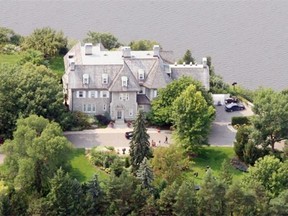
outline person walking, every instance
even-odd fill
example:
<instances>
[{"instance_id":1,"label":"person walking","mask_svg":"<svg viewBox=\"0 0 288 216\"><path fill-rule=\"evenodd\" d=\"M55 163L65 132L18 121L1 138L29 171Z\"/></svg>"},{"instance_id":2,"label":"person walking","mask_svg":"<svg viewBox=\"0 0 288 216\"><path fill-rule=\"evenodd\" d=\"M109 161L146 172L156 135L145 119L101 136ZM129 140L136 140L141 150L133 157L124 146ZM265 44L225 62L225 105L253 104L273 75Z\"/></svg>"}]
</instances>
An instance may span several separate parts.
<instances>
[{"instance_id":1,"label":"person walking","mask_svg":"<svg viewBox=\"0 0 288 216\"><path fill-rule=\"evenodd\" d=\"M166 135L164 143L168 144L168 137Z\"/></svg>"}]
</instances>

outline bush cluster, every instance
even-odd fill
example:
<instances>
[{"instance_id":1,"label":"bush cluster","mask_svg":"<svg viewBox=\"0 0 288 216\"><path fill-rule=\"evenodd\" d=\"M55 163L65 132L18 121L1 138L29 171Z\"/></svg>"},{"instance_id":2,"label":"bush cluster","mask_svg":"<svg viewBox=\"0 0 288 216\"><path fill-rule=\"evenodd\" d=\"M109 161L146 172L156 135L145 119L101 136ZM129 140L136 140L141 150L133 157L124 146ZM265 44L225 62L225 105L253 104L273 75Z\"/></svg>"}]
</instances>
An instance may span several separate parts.
<instances>
[{"instance_id":1,"label":"bush cluster","mask_svg":"<svg viewBox=\"0 0 288 216\"><path fill-rule=\"evenodd\" d=\"M234 118L233 116L231 122L232 126L239 125L249 125L250 123L250 121L248 117L246 116L235 116Z\"/></svg>"}]
</instances>

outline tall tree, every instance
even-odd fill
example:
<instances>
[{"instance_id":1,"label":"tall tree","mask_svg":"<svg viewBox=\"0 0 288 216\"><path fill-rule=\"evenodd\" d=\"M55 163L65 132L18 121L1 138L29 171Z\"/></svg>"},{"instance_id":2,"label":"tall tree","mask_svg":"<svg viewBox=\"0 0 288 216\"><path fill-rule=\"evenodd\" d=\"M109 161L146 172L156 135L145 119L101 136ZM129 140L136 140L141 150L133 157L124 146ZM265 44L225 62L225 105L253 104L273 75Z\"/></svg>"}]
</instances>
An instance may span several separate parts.
<instances>
[{"instance_id":1,"label":"tall tree","mask_svg":"<svg viewBox=\"0 0 288 216\"><path fill-rule=\"evenodd\" d=\"M258 159L253 167L249 167L249 172L245 177L244 181L246 184L250 184L255 182L258 183L263 186L270 195L271 197L275 197L276 196L282 191L286 189L288 189L288 180L287 182L288 176L287 170L288 168L288 163L287 161L283 163L278 159L273 156L266 156L263 158Z\"/></svg>"},{"instance_id":2,"label":"tall tree","mask_svg":"<svg viewBox=\"0 0 288 216\"><path fill-rule=\"evenodd\" d=\"M222 162L221 169L219 175L219 177L220 181L224 183L229 186L230 185L232 184L233 177L230 169L231 167L230 162L229 164L229 160L225 160Z\"/></svg>"},{"instance_id":3,"label":"tall tree","mask_svg":"<svg viewBox=\"0 0 288 216\"><path fill-rule=\"evenodd\" d=\"M133 51L134 50L139 51L152 50L154 45L159 45L159 43L155 41L147 40L140 40L136 41L131 41L129 45Z\"/></svg>"},{"instance_id":4,"label":"tall tree","mask_svg":"<svg viewBox=\"0 0 288 216\"><path fill-rule=\"evenodd\" d=\"M144 158L151 158L152 156L152 152L149 146L150 146L149 140L149 136L147 132L147 129L145 125L145 115L141 110L137 115L137 117L134 124L133 135L130 144L130 154L131 158L132 172L135 174Z\"/></svg>"},{"instance_id":5,"label":"tall tree","mask_svg":"<svg viewBox=\"0 0 288 216\"><path fill-rule=\"evenodd\" d=\"M171 114L172 112L172 104L181 93L190 85L192 84L196 86L197 91L201 91L204 98L209 105L213 105L213 102L212 97L202 85L201 83L195 80L190 77L186 77L184 76L179 79L175 80L169 84L164 88L159 90L159 93L157 97L152 102L151 112L151 116L148 116L150 117L152 122L158 125L172 124L173 122L173 118Z\"/></svg>"},{"instance_id":6,"label":"tall tree","mask_svg":"<svg viewBox=\"0 0 288 216\"><path fill-rule=\"evenodd\" d=\"M174 203L174 211L177 216L191 216L198 215L198 202L195 187L194 182L188 181L183 181L177 193L175 205Z\"/></svg>"},{"instance_id":7,"label":"tall tree","mask_svg":"<svg viewBox=\"0 0 288 216\"><path fill-rule=\"evenodd\" d=\"M91 43L95 45L98 43L101 43L105 48L109 50L120 47L121 45L121 43L119 43L117 38L113 35L110 33L103 33L90 31L87 33L87 37L84 40L85 43Z\"/></svg>"},{"instance_id":8,"label":"tall tree","mask_svg":"<svg viewBox=\"0 0 288 216\"><path fill-rule=\"evenodd\" d=\"M148 161L146 157L145 157L141 163L139 168L136 173L137 177L141 182L142 183L142 187L149 190L150 191L154 190L153 189L152 183L154 179L154 176L153 171L150 167L148 163Z\"/></svg>"},{"instance_id":9,"label":"tall tree","mask_svg":"<svg viewBox=\"0 0 288 216\"><path fill-rule=\"evenodd\" d=\"M63 135L60 126L56 123L51 123L45 118L32 115L25 119L19 119L17 122L17 129L13 135L14 139L5 141L3 148L6 155L4 164L7 166L7 178L15 182L16 186L24 189L28 192L35 190L40 193L45 193L48 189L48 182L49 180L60 166L64 166L67 162L67 153L71 148L70 144Z\"/></svg>"},{"instance_id":10,"label":"tall tree","mask_svg":"<svg viewBox=\"0 0 288 216\"><path fill-rule=\"evenodd\" d=\"M15 127L16 121L19 117L27 117L31 114L35 114L40 115L51 120L54 120L61 123L62 115L65 111L65 108L63 104L63 96L62 85L60 85L58 77L50 70L43 66L37 66L30 64L26 64L21 67L0 67L0 136L3 135L10 138Z\"/></svg>"},{"instance_id":11,"label":"tall tree","mask_svg":"<svg viewBox=\"0 0 288 216\"><path fill-rule=\"evenodd\" d=\"M185 149L189 152L197 151L200 146L207 143L208 135L210 130L210 126L214 118L215 110L213 106L208 104L207 103L201 92L197 90L196 86L191 85L178 97L173 103L173 109L172 116L174 120L176 128L175 134L178 141L183 145Z\"/></svg>"},{"instance_id":12,"label":"tall tree","mask_svg":"<svg viewBox=\"0 0 288 216\"><path fill-rule=\"evenodd\" d=\"M83 207L84 194L80 184L77 180L73 180L69 175L64 173L63 169L59 169L56 174L51 180L51 190L47 196L46 200L48 207L48 212L45 213L48 215L70 215L72 216L85 215L85 211Z\"/></svg>"},{"instance_id":13,"label":"tall tree","mask_svg":"<svg viewBox=\"0 0 288 216\"><path fill-rule=\"evenodd\" d=\"M183 63L189 64L191 61L193 65L194 63L195 65L195 60L192 55L191 51L189 49L187 50L186 51L183 57L179 62L180 64Z\"/></svg>"},{"instance_id":14,"label":"tall tree","mask_svg":"<svg viewBox=\"0 0 288 216\"><path fill-rule=\"evenodd\" d=\"M28 62L33 63L31 64L36 65L38 66L43 65L47 66L48 61L45 61L44 56L44 54L37 50L29 49L23 52L19 61L19 64L22 65L23 65Z\"/></svg>"},{"instance_id":15,"label":"tall tree","mask_svg":"<svg viewBox=\"0 0 288 216\"><path fill-rule=\"evenodd\" d=\"M225 215L226 213L226 201L225 196L226 190L225 186L221 183L218 182L212 174L212 173L211 169L208 169L205 176L203 184L201 185L201 189L198 194L199 202L199 211L200 215Z\"/></svg>"},{"instance_id":16,"label":"tall tree","mask_svg":"<svg viewBox=\"0 0 288 216\"><path fill-rule=\"evenodd\" d=\"M64 35L62 31L58 32L55 30L49 27L45 27L40 29L38 28L33 31L32 34L26 37L25 38L21 45L24 50L30 49L34 49L39 51L43 53L46 59L47 58L52 57L60 53L64 49L66 49L67 43L67 39Z\"/></svg>"},{"instance_id":17,"label":"tall tree","mask_svg":"<svg viewBox=\"0 0 288 216\"><path fill-rule=\"evenodd\" d=\"M253 110L255 114L252 119L252 123L254 127L258 132L254 138L258 144L262 144L263 148L270 146L273 152L274 150L275 143L288 138L288 125L287 121L288 117L288 95L286 94L276 92L271 89L265 89L261 88L256 91L253 103L254 103Z\"/></svg>"}]
</instances>

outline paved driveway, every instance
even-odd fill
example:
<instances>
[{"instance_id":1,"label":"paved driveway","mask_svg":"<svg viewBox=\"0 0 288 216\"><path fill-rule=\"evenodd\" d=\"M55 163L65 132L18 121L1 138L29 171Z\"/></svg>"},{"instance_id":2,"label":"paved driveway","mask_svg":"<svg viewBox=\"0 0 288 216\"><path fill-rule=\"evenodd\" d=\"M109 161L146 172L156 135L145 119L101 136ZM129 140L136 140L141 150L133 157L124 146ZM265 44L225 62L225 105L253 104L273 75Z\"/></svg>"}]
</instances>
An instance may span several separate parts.
<instances>
[{"instance_id":1,"label":"paved driveway","mask_svg":"<svg viewBox=\"0 0 288 216\"><path fill-rule=\"evenodd\" d=\"M124 147L128 149L130 140L125 138L125 132L133 130L130 128L125 127L123 128L108 128L102 129L88 130L73 132L65 132L64 135L73 143L75 147L80 148L91 148L97 146L113 146L120 149ZM171 139L171 131L161 131L159 132L155 129L148 129L148 133L150 136L150 142L155 141L157 146L163 146L168 145L164 143L166 135L168 139L168 144Z\"/></svg>"},{"instance_id":2,"label":"paved driveway","mask_svg":"<svg viewBox=\"0 0 288 216\"><path fill-rule=\"evenodd\" d=\"M73 132L65 132L64 135L73 143L75 147L80 148L92 148L96 146L113 146L117 148L117 149L128 148L130 140L125 139L125 132L133 130L122 125L121 128L110 128L100 129L88 130ZM232 146L235 138L236 132L229 124L231 123L231 118L234 116L247 116L253 114L250 107L243 111L231 112L226 113L223 106L216 106L216 118L212 125L211 132L209 138L209 142L211 145L222 146ZM166 135L168 138L168 142L171 141L171 131L160 131L160 133L155 129L149 127L148 132L150 136L150 144L152 140L156 142L157 146L164 146L168 145L164 143Z\"/></svg>"},{"instance_id":3,"label":"paved driveway","mask_svg":"<svg viewBox=\"0 0 288 216\"><path fill-rule=\"evenodd\" d=\"M234 142L235 138L236 132L230 124L231 124L231 118L234 116L248 116L253 115L253 112L252 112L250 107L246 107L246 110L240 111L230 112L226 112L224 106L217 106L216 109L216 118L213 123L212 125L211 132L209 136L209 142L211 145L222 146L232 146Z\"/></svg>"}]
</instances>

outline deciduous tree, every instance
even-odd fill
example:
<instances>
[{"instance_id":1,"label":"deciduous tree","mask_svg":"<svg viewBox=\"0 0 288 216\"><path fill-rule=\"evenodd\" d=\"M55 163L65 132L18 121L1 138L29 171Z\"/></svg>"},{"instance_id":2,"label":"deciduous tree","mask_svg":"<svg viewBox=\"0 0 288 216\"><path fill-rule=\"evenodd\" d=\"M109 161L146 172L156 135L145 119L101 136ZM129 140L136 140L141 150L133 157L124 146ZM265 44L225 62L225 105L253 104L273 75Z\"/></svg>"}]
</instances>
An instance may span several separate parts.
<instances>
[{"instance_id":1,"label":"deciduous tree","mask_svg":"<svg viewBox=\"0 0 288 216\"><path fill-rule=\"evenodd\" d=\"M175 134L178 141L183 145L185 149L189 152L197 151L200 146L207 143L208 136L210 129L211 124L214 118L215 110L213 106L208 104L200 91L197 90L196 86L191 85L178 97L173 103L173 108L172 117L175 123L176 129Z\"/></svg>"},{"instance_id":2,"label":"deciduous tree","mask_svg":"<svg viewBox=\"0 0 288 216\"><path fill-rule=\"evenodd\" d=\"M159 43L155 41L147 40L140 40L136 41L131 41L129 45L133 51L134 50L139 51L152 50L154 45L159 45Z\"/></svg>"},{"instance_id":3,"label":"deciduous tree","mask_svg":"<svg viewBox=\"0 0 288 216\"><path fill-rule=\"evenodd\" d=\"M87 33L87 37L84 40L85 43L91 43L95 45L98 43L102 43L102 44L105 48L109 50L120 47L121 45L121 43L119 43L117 38L113 35L110 33L103 33L90 31Z\"/></svg>"},{"instance_id":4,"label":"deciduous tree","mask_svg":"<svg viewBox=\"0 0 288 216\"><path fill-rule=\"evenodd\" d=\"M20 44L24 50L30 49L34 49L39 51L43 53L46 59L54 56L58 54L64 49L66 49L67 43L67 39L64 35L62 31L58 32L55 30L49 27L46 27L42 28L38 28L33 31L29 36L25 37L24 41Z\"/></svg>"}]
</instances>

